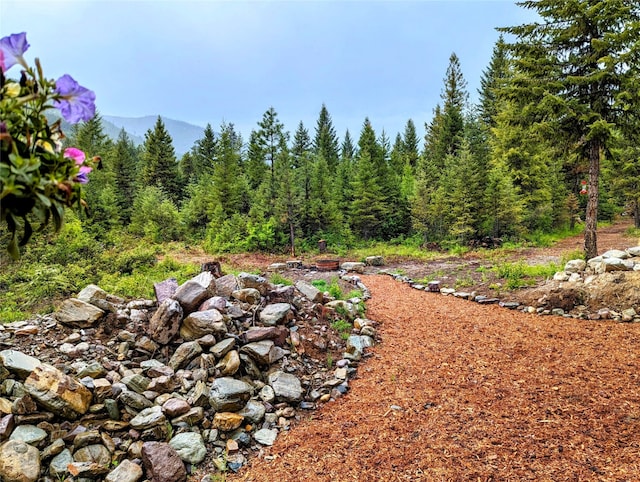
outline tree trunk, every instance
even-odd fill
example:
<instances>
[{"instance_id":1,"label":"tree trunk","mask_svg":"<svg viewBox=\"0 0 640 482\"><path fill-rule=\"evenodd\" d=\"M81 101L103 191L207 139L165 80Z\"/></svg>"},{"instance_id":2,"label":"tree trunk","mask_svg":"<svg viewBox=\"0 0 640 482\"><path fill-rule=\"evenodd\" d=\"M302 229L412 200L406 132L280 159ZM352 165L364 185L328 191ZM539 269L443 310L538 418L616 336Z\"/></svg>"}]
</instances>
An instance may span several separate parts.
<instances>
[{"instance_id":1,"label":"tree trunk","mask_svg":"<svg viewBox=\"0 0 640 482\"><path fill-rule=\"evenodd\" d=\"M640 198L637 198L634 203L634 224L635 228L640 228Z\"/></svg>"},{"instance_id":2,"label":"tree trunk","mask_svg":"<svg viewBox=\"0 0 640 482\"><path fill-rule=\"evenodd\" d=\"M296 256L295 251L295 229L294 225L291 221L289 224L290 230L291 251L291 256L294 257Z\"/></svg>"},{"instance_id":3,"label":"tree trunk","mask_svg":"<svg viewBox=\"0 0 640 482\"><path fill-rule=\"evenodd\" d=\"M587 259L595 258L598 254L597 245L597 219L599 188L600 145L600 141L591 141L588 149L589 163L589 174L588 197L586 210L585 223L584 243L585 247L585 255Z\"/></svg>"}]
</instances>

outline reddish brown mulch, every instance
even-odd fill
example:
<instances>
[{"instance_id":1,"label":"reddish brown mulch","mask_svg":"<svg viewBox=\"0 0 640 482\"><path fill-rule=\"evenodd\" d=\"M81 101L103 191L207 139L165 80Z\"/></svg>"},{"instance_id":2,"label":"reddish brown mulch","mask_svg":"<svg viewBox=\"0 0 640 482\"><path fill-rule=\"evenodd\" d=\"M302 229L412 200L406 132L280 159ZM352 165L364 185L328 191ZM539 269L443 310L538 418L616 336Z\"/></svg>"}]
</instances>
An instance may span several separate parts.
<instances>
[{"instance_id":1,"label":"reddish brown mulch","mask_svg":"<svg viewBox=\"0 0 640 482\"><path fill-rule=\"evenodd\" d=\"M374 296L368 303L368 317L381 322L379 329L383 342L373 349L373 356L360 368L347 396L306 415L304 420L280 438L268 453L275 459L254 458L250 466L226 480L264 481L519 481L524 480L547 481L573 480L632 481L640 479L640 325L535 316L419 291L380 275L362 277Z\"/></svg>"}]
</instances>

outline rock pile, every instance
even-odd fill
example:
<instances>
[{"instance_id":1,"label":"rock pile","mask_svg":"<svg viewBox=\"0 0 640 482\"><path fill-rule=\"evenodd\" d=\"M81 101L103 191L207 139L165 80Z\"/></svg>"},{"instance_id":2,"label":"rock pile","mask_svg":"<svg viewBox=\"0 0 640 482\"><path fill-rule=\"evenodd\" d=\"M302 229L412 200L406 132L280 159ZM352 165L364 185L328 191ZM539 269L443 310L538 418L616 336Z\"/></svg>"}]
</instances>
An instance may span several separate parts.
<instances>
[{"instance_id":1,"label":"rock pile","mask_svg":"<svg viewBox=\"0 0 640 482\"><path fill-rule=\"evenodd\" d=\"M375 322L357 317L359 300L332 300L308 283L300 281L294 286L273 285L264 278L247 273L217 277L206 271L182 285L171 279L156 285L156 300L125 301L91 285L64 303L54 316L0 326L0 428L0 481L87 481L134 482L144 478L158 482L184 481L193 466L204 463L220 470L239 470L253 451L274 443L281 430L287 430L301 413L345 394L357 363L376 337ZM328 325L337 317L350 321L353 328L342 340ZM339 357L320 360L318 353L340 353ZM355 275L344 279L366 289Z\"/></svg>"},{"instance_id":2,"label":"rock pile","mask_svg":"<svg viewBox=\"0 0 640 482\"><path fill-rule=\"evenodd\" d=\"M545 315L554 315L584 319L610 319L623 322L640 322L640 245L623 250L610 250L595 258L586 261L577 259L567 262L563 271L556 273L553 278L540 287L525 291L519 294L520 301L505 301L495 297L490 297L471 292L459 291L452 288L442 288L439 281L432 281L425 285L414 282L411 278L382 269L378 273L391 275L398 281L406 283L415 289L441 293L477 302L481 304L496 304L509 309L517 309L530 313Z\"/></svg>"}]
</instances>

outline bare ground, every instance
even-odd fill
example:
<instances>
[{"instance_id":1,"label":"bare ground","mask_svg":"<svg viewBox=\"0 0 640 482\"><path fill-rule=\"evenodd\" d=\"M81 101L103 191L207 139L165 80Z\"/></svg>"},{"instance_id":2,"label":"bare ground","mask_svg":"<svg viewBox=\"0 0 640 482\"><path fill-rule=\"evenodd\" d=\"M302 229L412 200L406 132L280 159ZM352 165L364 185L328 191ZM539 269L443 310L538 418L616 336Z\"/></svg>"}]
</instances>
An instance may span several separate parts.
<instances>
[{"instance_id":1,"label":"bare ground","mask_svg":"<svg viewBox=\"0 0 640 482\"><path fill-rule=\"evenodd\" d=\"M586 321L557 317L540 317L415 290L384 276L363 276L374 297L367 304L367 317L378 321L382 342L373 349L371 358L360 367L347 395L311 413L239 473L226 478L232 481L468 481L634 481L640 479L640 324L620 324L610 321ZM549 249L531 249L513 253L513 259L523 259L530 263L557 257L581 247L581 238L570 238ZM628 225L619 224L598 233L600 251L638 244L638 240L622 236ZM462 259L475 273L480 260ZM424 263L424 273L433 268Z\"/></svg>"}]
</instances>

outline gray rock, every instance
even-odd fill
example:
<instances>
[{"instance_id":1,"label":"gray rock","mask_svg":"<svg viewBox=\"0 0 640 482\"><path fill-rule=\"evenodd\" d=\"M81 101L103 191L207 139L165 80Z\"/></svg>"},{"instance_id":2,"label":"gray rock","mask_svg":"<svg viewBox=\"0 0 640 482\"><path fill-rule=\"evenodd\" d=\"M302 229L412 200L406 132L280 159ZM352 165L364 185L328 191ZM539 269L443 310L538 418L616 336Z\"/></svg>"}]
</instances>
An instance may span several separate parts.
<instances>
[{"instance_id":1,"label":"gray rock","mask_svg":"<svg viewBox=\"0 0 640 482\"><path fill-rule=\"evenodd\" d=\"M7 482L36 482L40 474L40 453L36 448L19 440L10 440L0 445L0 480Z\"/></svg>"},{"instance_id":2,"label":"gray rock","mask_svg":"<svg viewBox=\"0 0 640 482\"><path fill-rule=\"evenodd\" d=\"M147 377L141 374L135 374L126 376L121 379L121 383L125 384L129 389L137 393L141 394L148 389L151 380Z\"/></svg>"},{"instance_id":3,"label":"gray rock","mask_svg":"<svg viewBox=\"0 0 640 482\"><path fill-rule=\"evenodd\" d=\"M323 293L311 284L304 281L299 281L295 283L295 288L306 297L306 298L315 303L319 303L323 301Z\"/></svg>"},{"instance_id":4,"label":"gray rock","mask_svg":"<svg viewBox=\"0 0 640 482\"><path fill-rule=\"evenodd\" d=\"M581 282L582 280L581 274L576 272L571 274L568 280L569 283L574 283Z\"/></svg>"},{"instance_id":5,"label":"gray rock","mask_svg":"<svg viewBox=\"0 0 640 482\"><path fill-rule=\"evenodd\" d=\"M633 257L637 257L640 256L640 246L634 246L636 247L631 247L626 249L626 251L629 255Z\"/></svg>"},{"instance_id":6,"label":"gray rock","mask_svg":"<svg viewBox=\"0 0 640 482\"><path fill-rule=\"evenodd\" d=\"M266 411L264 404L258 401L250 399L247 403L243 409L238 412L238 414L244 417L248 421L256 424L261 422L264 418ZM267 385L265 388L269 386Z\"/></svg>"},{"instance_id":7,"label":"gray rock","mask_svg":"<svg viewBox=\"0 0 640 482\"><path fill-rule=\"evenodd\" d=\"M587 263L582 259L575 259L568 261L565 265L564 270L568 273L578 273L584 271L587 265Z\"/></svg>"},{"instance_id":8,"label":"gray rock","mask_svg":"<svg viewBox=\"0 0 640 482\"><path fill-rule=\"evenodd\" d=\"M81 290L77 297L81 301L91 304L105 311L116 313L120 307L124 306L124 301L123 299L109 294L96 285L91 284Z\"/></svg>"},{"instance_id":9,"label":"gray rock","mask_svg":"<svg viewBox=\"0 0 640 482\"><path fill-rule=\"evenodd\" d=\"M47 438L48 435L46 431L33 425L18 425L15 429L11 435L9 440L20 440L28 444L33 445L37 445L41 441Z\"/></svg>"},{"instance_id":10,"label":"gray rock","mask_svg":"<svg viewBox=\"0 0 640 482\"><path fill-rule=\"evenodd\" d=\"M93 305L75 298L71 298L64 301L58 311L54 315L57 321L63 324L84 328L93 326L98 320L102 318L105 312L101 309Z\"/></svg>"},{"instance_id":11,"label":"gray rock","mask_svg":"<svg viewBox=\"0 0 640 482\"><path fill-rule=\"evenodd\" d=\"M341 269L349 272L364 273L365 265L364 263L360 262L345 262L340 265Z\"/></svg>"},{"instance_id":12,"label":"gray rock","mask_svg":"<svg viewBox=\"0 0 640 482\"><path fill-rule=\"evenodd\" d=\"M223 377L215 379L211 386L209 394L209 399L211 407L216 411L228 411L232 412L242 409L250 398L254 388L249 384L243 381L228 377Z\"/></svg>"},{"instance_id":13,"label":"gray rock","mask_svg":"<svg viewBox=\"0 0 640 482\"><path fill-rule=\"evenodd\" d=\"M347 339L346 346L346 352L349 353L359 352L360 353L364 353L365 348L374 346L374 340L370 336L362 335L352 335Z\"/></svg>"},{"instance_id":14,"label":"gray rock","mask_svg":"<svg viewBox=\"0 0 640 482\"><path fill-rule=\"evenodd\" d=\"M209 349L210 353L212 353L216 358L220 358L224 356L235 347L236 342L234 338L225 338Z\"/></svg>"},{"instance_id":15,"label":"gray rock","mask_svg":"<svg viewBox=\"0 0 640 482\"><path fill-rule=\"evenodd\" d=\"M183 461L190 464L199 464L205 459L207 451L202 437L199 433L191 432L184 432L176 435L169 441L169 445L175 450L181 459Z\"/></svg>"},{"instance_id":16,"label":"gray rock","mask_svg":"<svg viewBox=\"0 0 640 482\"><path fill-rule=\"evenodd\" d=\"M265 296L272 287L271 283L265 278L261 276L253 274L242 272L237 276L238 284L241 289L250 288L256 289L260 292L261 296Z\"/></svg>"},{"instance_id":17,"label":"gray rock","mask_svg":"<svg viewBox=\"0 0 640 482\"><path fill-rule=\"evenodd\" d=\"M247 354L260 365L270 365L282 357L283 356L278 357L279 353L274 349L276 348L274 342L270 340L263 340L256 342L247 344L242 347L240 351Z\"/></svg>"},{"instance_id":18,"label":"gray rock","mask_svg":"<svg viewBox=\"0 0 640 482\"><path fill-rule=\"evenodd\" d=\"M124 459L120 464L105 477L105 482L136 482L141 479L143 475L143 471L141 467L127 459Z\"/></svg>"},{"instance_id":19,"label":"gray rock","mask_svg":"<svg viewBox=\"0 0 640 482\"><path fill-rule=\"evenodd\" d=\"M178 347L174 353L169 361L168 366L175 370L176 370L184 366L191 360L202 353L202 349L198 342L194 341L190 341L182 344Z\"/></svg>"},{"instance_id":20,"label":"gray rock","mask_svg":"<svg viewBox=\"0 0 640 482\"><path fill-rule=\"evenodd\" d=\"M36 358L15 350L4 350L0 352L0 366L3 366L11 372L24 379L30 375L36 367L41 365L42 363Z\"/></svg>"},{"instance_id":21,"label":"gray rock","mask_svg":"<svg viewBox=\"0 0 640 482\"><path fill-rule=\"evenodd\" d=\"M51 460L49 467L49 471L52 476L57 477L64 477L68 472L67 466L74 461L71 453L68 449L64 449L57 455Z\"/></svg>"},{"instance_id":22,"label":"gray rock","mask_svg":"<svg viewBox=\"0 0 640 482\"><path fill-rule=\"evenodd\" d=\"M92 393L76 380L50 365L41 364L35 368L24 384L25 389L37 403L56 414L60 415L66 418L74 419L86 413L92 401Z\"/></svg>"},{"instance_id":23,"label":"gray rock","mask_svg":"<svg viewBox=\"0 0 640 482\"><path fill-rule=\"evenodd\" d=\"M133 391L125 390L120 394L118 399L121 403L138 411L153 406L153 403L144 396Z\"/></svg>"},{"instance_id":24,"label":"gray rock","mask_svg":"<svg viewBox=\"0 0 640 482\"><path fill-rule=\"evenodd\" d=\"M202 303L197 311L204 311L212 309L216 309L221 312L225 312L227 305L227 301L224 297L218 296L213 297L209 298Z\"/></svg>"},{"instance_id":25,"label":"gray rock","mask_svg":"<svg viewBox=\"0 0 640 482\"><path fill-rule=\"evenodd\" d=\"M271 446L275 441L278 435L278 431L274 429L268 429L264 428L255 432L253 436L254 440L259 443L266 446Z\"/></svg>"},{"instance_id":26,"label":"gray rock","mask_svg":"<svg viewBox=\"0 0 640 482\"><path fill-rule=\"evenodd\" d=\"M300 380L296 376L280 371L272 372L268 377L268 383L273 389L277 400L289 402L298 402L302 399L303 391Z\"/></svg>"},{"instance_id":27,"label":"gray rock","mask_svg":"<svg viewBox=\"0 0 640 482\"><path fill-rule=\"evenodd\" d=\"M0 418L0 442L7 440L15 427L15 415L11 414L8 414ZM6 401L7 405L7 409L10 411L12 407L10 402ZM5 399L0 399L1 400L7 400Z\"/></svg>"},{"instance_id":28,"label":"gray rock","mask_svg":"<svg viewBox=\"0 0 640 482\"><path fill-rule=\"evenodd\" d=\"M179 302L182 307L185 314L196 311L202 302L216 294L216 280L211 272L205 271L180 286L174 295L174 299Z\"/></svg>"},{"instance_id":29,"label":"gray rock","mask_svg":"<svg viewBox=\"0 0 640 482\"><path fill-rule=\"evenodd\" d=\"M158 309L154 314L149 322L148 330L148 334L152 339L161 344L166 344L178 333L183 315L183 310L178 301L171 299L165 299L160 305Z\"/></svg>"},{"instance_id":30,"label":"gray rock","mask_svg":"<svg viewBox=\"0 0 640 482\"><path fill-rule=\"evenodd\" d=\"M180 329L180 335L184 340L189 341L195 340L208 334L212 334L221 337L225 335L227 330L223 319L223 315L216 309L210 309L205 311L197 311L187 316L182 322Z\"/></svg>"},{"instance_id":31,"label":"gray rock","mask_svg":"<svg viewBox=\"0 0 640 482\"><path fill-rule=\"evenodd\" d=\"M556 272L553 277L553 280L563 282L565 282L569 280L570 276L567 271L562 271L560 272Z\"/></svg>"},{"instance_id":32,"label":"gray rock","mask_svg":"<svg viewBox=\"0 0 640 482\"><path fill-rule=\"evenodd\" d=\"M272 263L267 267L267 271L284 271L288 268L287 263Z\"/></svg>"},{"instance_id":33,"label":"gray rock","mask_svg":"<svg viewBox=\"0 0 640 482\"><path fill-rule=\"evenodd\" d=\"M335 300L327 303L325 306L333 310L337 313L343 316L346 316L352 319L358 316L358 311L356 306L344 300Z\"/></svg>"},{"instance_id":34,"label":"gray rock","mask_svg":"<svg viewBox=\"0 0 640 482\"><path fill-rule=\"evenodd\" d=\"M260 391L258 397L263 401L267 403L272 403L275 399L275 393L272 387L268 385L265 385Z\"/></svg>"},{"instance_id":35,"label":"gray rock","mask_svg":"<svg viewBox=\"0 0 640 482\"><path fill-rule=\"evenodd\" d=\"M166 418L160 406L154 405L154 406L144 409L130 421L130 425L135 429L143 430L166 423Z\"/></svg>"},{"instance_id":36,"label":"gray rock","mask_svg":"<svg viewBox=\"0 0 640 482\"><path fill-rule=\"evenodd\" d=\"M245 288L243 289L237 290L232 293L232 297L238 300L252 305L256 305L260 302L261 298L260 292L254 288Z\"/></svg>"},{"instance_id":37,"label":"gray rock","mask_svg":"<svg viewBox=\"0 0 640 482\"><path fill-rule=\"evenodd\" d=\"M154 482L185 482L187 479L186 469L182 461L177 453L169 444L160 442L145 442L142 446L142 460L147 473L147 478Z\"/></svg>"},{"instance_id":38,"label":"gray rock","mask_svg":"<svg viewBox=\"0 0 640 482\"><path fill-rule=\"evenodd\" d=\"M232 293L238 289L238 283L236 278L234 274L229 274L219 278L215 280L216 288L217 295L227 298L231 298Z\"/></svg>"},{"instance_id":39,"label":"gray rock","mask_svg":"<svg viewBox=\"0 0 640 482\"><path fill-rule=\"evenodd\" d=\"M371 266L383 266L384 264L384 258L381 256L369 256L365 258L365 261L366 265Z\"/></svg>"},{"instance_id":40,"label":"gray rock","mask_svg":"<svg viewBox=\"0 0 640 482\"><path fill-rule=\"evenodd\" d=\"M260 313L259 317L262 323L267 326L274 326L285 321L287 317L291 310L291 305L288 303L275 303L266 306Z\"/></svg>"},{"instance_id":41,"label":"gray rock","mask_svg":"<svg viewBox=\"0 0 640 482\"><path fill-rule=\"evenodd\" d=\"M628 322L633 321L634 318L637 314L634 308L630 308L623 310L621 313L621 318L623 322Z\"/></svg>"},{"instance_id":42,"label":"gray rock","mask_svg":"<svg viewBox=\"0 0 640 482\"><path fill-rule=\"evenodd\" d=\"M627 259L629 256L629 252L620 250L614 249L613 250L609 250L602 254L601 257L605 259L610 258Z\"/></svg>"}]
</instances>

